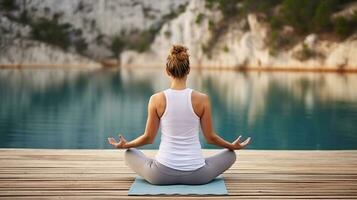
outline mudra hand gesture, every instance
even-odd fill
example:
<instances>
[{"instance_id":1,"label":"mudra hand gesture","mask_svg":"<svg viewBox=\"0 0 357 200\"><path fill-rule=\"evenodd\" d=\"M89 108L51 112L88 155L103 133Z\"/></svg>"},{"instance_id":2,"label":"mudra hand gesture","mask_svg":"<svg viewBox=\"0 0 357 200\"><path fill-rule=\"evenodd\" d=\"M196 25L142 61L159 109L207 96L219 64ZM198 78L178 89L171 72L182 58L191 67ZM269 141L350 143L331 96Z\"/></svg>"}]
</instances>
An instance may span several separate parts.
<instances>
[{"instance_id":1,"label":"mudra hand gesture","mask_svg":"<svg viewBox=\"0 0 357 200\"><path fill-rule=\"evenodd\" d=\"M241 142L240 141L241 135L232 143L233 145L234 150L237 150L245 148L245 147L250 143L251 139L249 136L245 141Z\"/></svg>"},{"instance_id":2,"label":"mudra hand gesture","mask_svg":"<svg viewBox=\"0 0 357 200\"><path fill-rule=\"evenodd\" d=\"M110 137L108 139L109 145L110 143L113 147L121 149L126 148L126 144L127 142L125 138L121 135L119 135L119 142L118 142L114 139L116 138Z\"/></svg>"}]
</instances>

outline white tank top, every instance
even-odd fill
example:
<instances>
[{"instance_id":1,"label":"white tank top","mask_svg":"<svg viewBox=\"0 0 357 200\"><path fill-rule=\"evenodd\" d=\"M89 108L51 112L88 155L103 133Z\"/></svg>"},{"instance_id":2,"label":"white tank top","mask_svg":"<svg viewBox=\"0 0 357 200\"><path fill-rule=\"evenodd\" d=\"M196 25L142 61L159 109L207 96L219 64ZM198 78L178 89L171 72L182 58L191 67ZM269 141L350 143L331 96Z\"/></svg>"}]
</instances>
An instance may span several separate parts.
<instances>
[{"instance_id":1,"label":"white tank top","mask_svg":"<svg viewBox=\"0 0 357 200\"><path fill-rule=\"evenodd\" d=\"M157 153L155 158L159 163L171 168L184 171L190 171L195 170L205 165L205 160L203 156L199 139L200 118L195 114L192 106L191 99L192 89L188 88L182 90L178 90L168 89L164 91L166 99L166 108L160 120L161 136L161 141L158 153Z\"/></svg>"}]
</instances>

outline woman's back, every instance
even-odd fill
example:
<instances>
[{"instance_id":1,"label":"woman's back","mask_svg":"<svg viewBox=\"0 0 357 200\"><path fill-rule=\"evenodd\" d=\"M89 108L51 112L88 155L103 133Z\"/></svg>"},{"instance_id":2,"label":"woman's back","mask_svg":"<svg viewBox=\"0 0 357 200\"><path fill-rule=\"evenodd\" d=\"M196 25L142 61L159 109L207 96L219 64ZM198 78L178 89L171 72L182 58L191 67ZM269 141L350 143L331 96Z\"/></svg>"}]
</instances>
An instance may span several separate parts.
<instances>
[{"instance_id":1,"label":"woman's back","mask_svg":"<svg viewBox=\"0 0 357 200\"><path fill-rule=\"evenodd\" d=\"M179 45L174 45L167 58L166 69L167 74L171 79L171 87L163 92L152 95L148 104L148 114L145 131L142 135L128 143L122 135L118 143L114 138L108 138L109 143L118 148L128 148L125 152L125 160L127 165L146 180L153 184L202 184L207 183L229 168L236 160L235 150L243 148L249 144L250 138L240 143L240 136L232 143L226 141L215 133L212 125L211 108L208 96L186 87L187 76L190 71L189 55L186 47ZM155 159L149 158L139 150L135 148L146 144L152 144L156 136L160 125L162 133L160 147ZM199 134L200 126L204 137L208 143L217 145L226 149L210 157L204 158L202 154L199 138Z\"/></svg>"},{"instance_id":2,"label":"woman's back","mask_svg":"<svg viewBox=\"0 0 357 200\"><path fill-rule=\"evenodd\" d=\"M165 99L166 103L165 110L160 120L161 134L162 132L160 147L155 159L160 163L171 168L184 171L191 171L199 168L205 165L205 161L201 150L201 146L199 139L200 118L195 114L191 100L192 89L188 88L181 90L168 89L164 91Z\"/></svg>"}]
</instances>

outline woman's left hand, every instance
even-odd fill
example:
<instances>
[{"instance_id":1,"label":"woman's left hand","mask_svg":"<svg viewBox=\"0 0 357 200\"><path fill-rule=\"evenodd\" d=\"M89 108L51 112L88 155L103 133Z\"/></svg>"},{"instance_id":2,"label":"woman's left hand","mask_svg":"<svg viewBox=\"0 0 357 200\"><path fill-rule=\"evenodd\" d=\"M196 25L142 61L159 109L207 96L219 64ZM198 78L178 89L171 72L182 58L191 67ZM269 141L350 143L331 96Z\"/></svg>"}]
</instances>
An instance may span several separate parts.
<instances>
[{"instance_id":1,"label":"woman's left hand","mask_svg":"<svg viewBox=\"0 0 357 200\"><path fill-rule=\"evenodd\" d=\"M246 146L250 144L251 140L251 137L248 137L245 141L241 142L240 141L241 136L240 136L232 143L233 145L233 149L236 150L242 149L246 147Z\"/></svg>"},{"instance_id":2,"label":"woman's left hand","mask_svg":"<svg viewBox=\"0 0 357 200\"><path fill-rule=\"evenodd\" d=\"M126 144L127 142L125 138L121 135L119 135L119 142L118 142L112 137L108 138L108 140L109 144L113 145L113 147L121 149L126 148Z\"/></svg>"}]
</instances>

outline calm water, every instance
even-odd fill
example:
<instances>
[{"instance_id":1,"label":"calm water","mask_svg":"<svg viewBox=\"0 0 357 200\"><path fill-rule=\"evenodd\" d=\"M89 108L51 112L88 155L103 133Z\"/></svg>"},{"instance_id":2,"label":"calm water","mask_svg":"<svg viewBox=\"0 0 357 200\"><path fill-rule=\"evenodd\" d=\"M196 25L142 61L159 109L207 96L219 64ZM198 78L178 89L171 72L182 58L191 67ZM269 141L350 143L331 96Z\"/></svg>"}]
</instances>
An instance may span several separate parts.
<instances>
[{"instance_id":1,"label":"calm water","mask_svg":"<svg viewBox=\"0 0 357 200\"><path fill-rule=\"evenodd\" d=\"M145 128L147 103L151 94L169 87L169 81L162 70L136 69L138 70L104 71L48 70L0 70L0 147L39 148L111 148L106 142L106 137L120 133L130 140L142 134ZM252 136L253 142L248 148L255 149L357 149L357 74L311 73L262 73L256 72L242 73L230 71L192 71L188 86L209 94L213 107L213 115L215 130L224 138L232 142L240 133L245 137ZM154 144L145 146L144 148L158 148L159 137L157 137ZM216 148L211 145L207 145L201 137L203 148Z\"/></svg>"}]
</instances>

